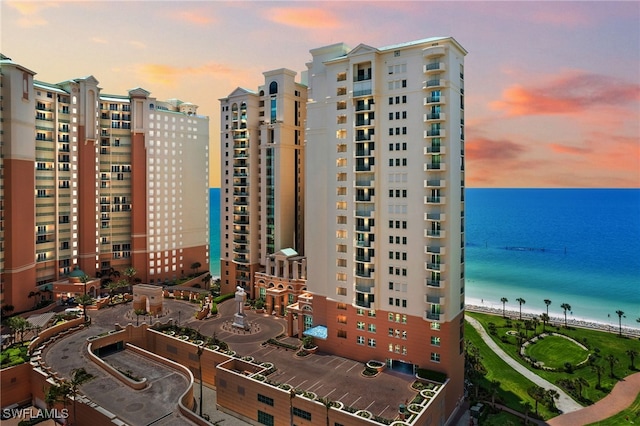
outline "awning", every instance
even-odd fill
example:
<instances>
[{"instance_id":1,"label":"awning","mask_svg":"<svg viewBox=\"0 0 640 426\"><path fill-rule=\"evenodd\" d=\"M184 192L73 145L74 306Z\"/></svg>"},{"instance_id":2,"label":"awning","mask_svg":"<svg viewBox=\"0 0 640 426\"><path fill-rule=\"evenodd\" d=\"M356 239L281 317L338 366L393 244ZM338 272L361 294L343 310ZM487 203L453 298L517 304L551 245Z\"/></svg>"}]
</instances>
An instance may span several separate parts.
<instances>
[{"instance_id":1,"label":"awning","mask_svg":"<svg viewBox=\"0 0 640 426\"><path fill-rule=\"evenodd\" d=\"M323 339L321 340L326 340L328 335L327 327L325 326L319 325L314 327L313 327L304 331L303 334L305 336L310 336L316 338Z\"/></svg>"}]
</instances>

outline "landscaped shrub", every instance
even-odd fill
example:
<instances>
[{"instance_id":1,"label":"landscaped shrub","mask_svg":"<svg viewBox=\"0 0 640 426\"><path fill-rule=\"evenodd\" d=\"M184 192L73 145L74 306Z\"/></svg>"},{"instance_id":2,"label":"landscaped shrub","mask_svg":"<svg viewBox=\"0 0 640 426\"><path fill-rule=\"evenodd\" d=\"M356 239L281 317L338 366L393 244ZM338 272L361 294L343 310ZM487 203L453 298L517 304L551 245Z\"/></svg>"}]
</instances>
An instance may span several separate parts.
<instances>
[{"instance_id":1,"label":"landscaped shrub","mask_svg":"<svg viewBox=\"0 0 640 426\"><path fill-rule=\"evenodd\" d=\"M421 368L420 367L417 371L418 377L428 380L434 381L440 383L444 383L447 378L447 374L439 372Z\"/></svg>"},{"instance_id":2,"label":"landscaped shrub","mask_svg":"<svg viewBox=\"0 0 640 426\"><path fill-rule=\"evenodd\" d=\"M221 295L214 298L213 301L216 303L220 303L226 300L234 298L235 294L233 293L226 293L228 294Z\"/></svg>"},{"instance_id":3,"label":"landscaped shrub","mask_svg":"<svg viewBox=\"0 0 640 426\"><path fill-rule=\"evenodd\" d=\"M216 303L214 302L212 302L211 305L211 312L210 310L211 315L216 315L218 312L218 308Z\"/></svg>"}]
</instances>

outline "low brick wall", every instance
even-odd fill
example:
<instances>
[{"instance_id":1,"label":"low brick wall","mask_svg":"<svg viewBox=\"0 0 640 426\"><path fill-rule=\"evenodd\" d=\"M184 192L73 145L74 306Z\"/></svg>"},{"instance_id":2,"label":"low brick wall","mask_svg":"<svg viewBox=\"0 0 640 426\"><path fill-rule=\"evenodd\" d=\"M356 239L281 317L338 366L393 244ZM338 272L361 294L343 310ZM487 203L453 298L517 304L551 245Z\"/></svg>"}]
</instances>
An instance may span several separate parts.
<instances>
[{"instance_id":1,"label":"low brick wall","mask_svg":"<svg viewBox=\"0 0 640 426\"><path fill-rule=\"evenodd\" d=\"M29 344L28 350L28 354L32 353L34 349L38 347L43 343L54 336L72 328L77 327L83 326L84 322L84 318L80 316L79 318L73 319L51 327L44 330Z\"/></svg>"}]
</instances>

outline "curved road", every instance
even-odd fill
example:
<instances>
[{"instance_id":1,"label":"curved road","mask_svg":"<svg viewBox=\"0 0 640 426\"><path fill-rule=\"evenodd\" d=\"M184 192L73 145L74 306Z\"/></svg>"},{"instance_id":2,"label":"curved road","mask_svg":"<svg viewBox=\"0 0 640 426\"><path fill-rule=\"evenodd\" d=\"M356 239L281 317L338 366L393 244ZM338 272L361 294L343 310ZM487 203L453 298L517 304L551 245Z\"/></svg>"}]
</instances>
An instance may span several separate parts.
<instances>
[{"instance_id":1,"label":"curved road","mask_svg":"<svg viewBox=\"0 0 640 426\"><path fill-rule=\"evenodd\" d=\"M509 365L515 370L537 385L546 389L553 389L558 392L559 398L556 402L556 407L564 413L570 413L584 408L574 400L561 389L555 385L542 378L529 370L514 359L496 344L479 322L470 316L464 317L479 333L485 343Z\"/></svg>"}]
</instances>

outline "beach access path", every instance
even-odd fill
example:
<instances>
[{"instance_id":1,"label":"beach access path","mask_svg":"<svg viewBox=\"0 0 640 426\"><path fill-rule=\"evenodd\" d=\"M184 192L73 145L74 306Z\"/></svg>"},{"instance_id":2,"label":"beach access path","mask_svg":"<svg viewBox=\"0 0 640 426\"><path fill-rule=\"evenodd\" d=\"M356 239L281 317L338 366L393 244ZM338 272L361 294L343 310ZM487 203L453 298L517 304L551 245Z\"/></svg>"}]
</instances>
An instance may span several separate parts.
<instances>
[{"instance_id":1,"label":"beach access path","mask_svg":"<svg viewBox=\"0 0 640 426\"><path fill-rule=\"evenodd\" d=\"M529 370L514 359L496 344L483 327L477 320L467 315L465 319L477 330L484 342L510 366L515 370L537 385L546 389L552 389L558 392L559 398L556 402L556 407L564 413L570 413L584 408L563 391L563 390Z\"/></svg>"}]
</instances>

